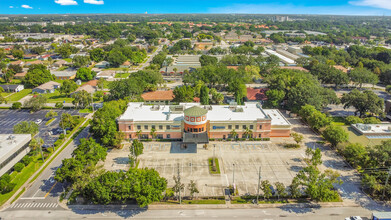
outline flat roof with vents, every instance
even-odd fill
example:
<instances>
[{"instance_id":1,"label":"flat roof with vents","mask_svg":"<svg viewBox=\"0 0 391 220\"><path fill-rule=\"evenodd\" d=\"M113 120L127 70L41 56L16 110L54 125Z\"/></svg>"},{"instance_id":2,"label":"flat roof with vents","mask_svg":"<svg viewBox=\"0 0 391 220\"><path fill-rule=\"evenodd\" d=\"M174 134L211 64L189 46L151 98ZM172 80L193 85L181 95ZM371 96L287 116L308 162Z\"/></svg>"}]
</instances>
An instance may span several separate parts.
<instances>
[{"instance_id":1,"label":"flat roof with vents","mask_svg":"<svg viewBox=\"0 0 391 220\"><path fill-rule=\"evenodd\" d=\"M28 145L31 139L31 135L29 134L0 134L0 176L2 175L9 170L19 161L31 150L28 146Z\"/></svg>"}]
</instances>

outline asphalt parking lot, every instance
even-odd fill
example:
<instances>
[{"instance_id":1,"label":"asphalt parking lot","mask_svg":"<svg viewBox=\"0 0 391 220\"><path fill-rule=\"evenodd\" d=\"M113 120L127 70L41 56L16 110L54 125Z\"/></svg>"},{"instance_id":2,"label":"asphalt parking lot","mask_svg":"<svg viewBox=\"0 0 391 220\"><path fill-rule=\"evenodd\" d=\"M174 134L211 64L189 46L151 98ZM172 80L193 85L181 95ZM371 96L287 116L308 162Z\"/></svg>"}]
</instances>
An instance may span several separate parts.
<instances>
[{"instance_id":1,"label":"asphalt parking lot","mask_svg":"<svg viewBox=\"0 0 391 220\"><path fill-rule=\"evenodd\" d=\"M178 174L179 169L182 181L186 186L192 180L196 180L199 191L199 196L220 196L224 195L224 189L235 182L235 185L238 189L240 195L256 193L257 189L258 170L261 166L261 180L268 180L272 183L281 182L288 186L296 174L304 165L305 148L297 150L287 150L273 143L251 142L234 143L218 142L211 142L207 151L199 145L196 153L181 153L177 151L173 153L171 143L144 143L144 153L139 157L140 161L139 166L141 168L146 167L153 168L159 172L159 174L167 179L169 188L174 185L173 176ZM109 170L128 170L128 160L129 150L127 145L122 150L114 149L109 153L105 162L105 168ZM210 175L208 165L208 158L213 157L213 150L219 160L221 175ZM184 194L188 195L186 188ZM215 143L215 150L212 149Z\"/></svg>"},{"instance_id":2,"label":"asphalt parking lot","mask_svg":"<svg viewBox=\"0 0 391 220\"><path fill-rule=\"evenodd\" d=\"M73 115L79 115L78 110L55 110L58 114L57 118L50 125L46 126L45 123L49 120L45 118L46 113L51 110L42 110L32 113L28 110L0 110L0 134L8 134L13 133L13 127L17 124L23 121L35 121L41 118L42 122L39 126L39 132L38 136L42 138L46 144L53 144L57 140L58 136L49 135L48 132L55 128L59 127L58 125L60 120L61 114L66 113ZM80 114L83 116L86 114Z\"/></svg>"}]
</instances>

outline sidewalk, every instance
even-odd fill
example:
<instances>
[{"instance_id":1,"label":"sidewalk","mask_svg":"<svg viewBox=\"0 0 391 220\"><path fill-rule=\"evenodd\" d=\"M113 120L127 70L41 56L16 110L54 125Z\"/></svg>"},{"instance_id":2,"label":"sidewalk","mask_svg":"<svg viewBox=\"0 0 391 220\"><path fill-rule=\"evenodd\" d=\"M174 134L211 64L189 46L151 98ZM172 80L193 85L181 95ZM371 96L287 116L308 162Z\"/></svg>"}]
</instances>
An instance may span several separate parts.
<instances>
[{"instance_id":1,"label":"sidewalk","mask_svg":"<svg viewBox=\"0 0 391 220\"><path fill-rule=\"evenodd\" d=\"M328 203L306 203L270 204L258 204L260 205L252 204L203 204L171 205L150 205L146 207L142 208L137 205L69 205L65 207L63 205L61 206L70 210L76 209L83 210L113 210L138 209L161 210L174 210L181 209L185 210L208 209L254 209L277 208L319 208L342 207L360 207L358 204L350 202L332 202Z\"/></svg>"}]
</instances>

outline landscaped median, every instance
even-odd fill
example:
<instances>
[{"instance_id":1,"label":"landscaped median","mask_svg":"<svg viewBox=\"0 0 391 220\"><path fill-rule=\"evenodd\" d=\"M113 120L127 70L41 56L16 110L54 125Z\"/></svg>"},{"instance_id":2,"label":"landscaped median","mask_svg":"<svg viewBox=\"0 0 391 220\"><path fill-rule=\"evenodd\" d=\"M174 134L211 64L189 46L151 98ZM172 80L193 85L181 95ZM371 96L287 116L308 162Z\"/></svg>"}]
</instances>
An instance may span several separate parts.
<instances>
[{"instance_id":1,"label":"landscaped median","mask_svg":"<svg viewBox=\"0 0 391 220\"><path fill-rule=\"evenodd\" d=\"M88 122L84 117L80 122L66 137L72 137L65 143L67 144L63 145L66 139L63 139L62 143L56 147L55 146L56 151L50 152L44 164L41 160L41 155L36 155L31 163L24 168L21 172L13 172L11 175L11 182L16 184L12 191L4 194L0 194L0 206L4 205L8 200L12 198L12 202L16 201L18 197L22 195L21 187L24 186L23 191L27 189L26 184L31 184L46 168L72 140L77 137L77 136L88 124ZM33 178L34 172L36 174ZM36 172L39 170L38 174ZM45 165L42 167L43 164Z\"/></svg>"}]
</instances>

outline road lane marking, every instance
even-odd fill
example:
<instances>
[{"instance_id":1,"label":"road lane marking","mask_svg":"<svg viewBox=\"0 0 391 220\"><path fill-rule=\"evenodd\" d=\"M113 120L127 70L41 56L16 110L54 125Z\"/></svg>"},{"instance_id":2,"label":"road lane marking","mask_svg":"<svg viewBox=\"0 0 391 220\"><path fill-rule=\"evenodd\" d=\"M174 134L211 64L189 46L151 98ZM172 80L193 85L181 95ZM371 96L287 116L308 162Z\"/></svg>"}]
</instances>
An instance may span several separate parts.
<instances>
[{"instance_id":1,"label":"road lane marking","mask_svg":"<svg viewBox=\"0 0 391 220\"><path fill-rule=\"evenodd\" d=\"M40 200L38 199L45 199L45 197L24 197L19 199L25 200L34 199L35 200L36 199Z\"/></svg>"},{"instance_id":2,"label":"road lane marking","mask_svg":"<svg viewBox=\"0 0 391 220\"><path fill-rule=\"evenodd\" d=\"M56 181L53 186L51 188L46 194L44 197L45 198L46 198L55 186L57 183Z\"/></svg>"}]
</instances>

